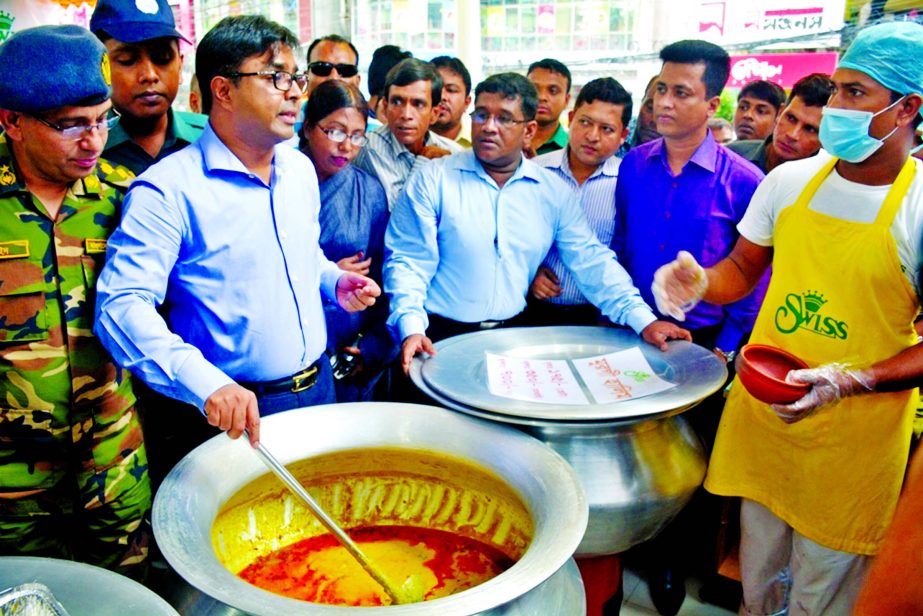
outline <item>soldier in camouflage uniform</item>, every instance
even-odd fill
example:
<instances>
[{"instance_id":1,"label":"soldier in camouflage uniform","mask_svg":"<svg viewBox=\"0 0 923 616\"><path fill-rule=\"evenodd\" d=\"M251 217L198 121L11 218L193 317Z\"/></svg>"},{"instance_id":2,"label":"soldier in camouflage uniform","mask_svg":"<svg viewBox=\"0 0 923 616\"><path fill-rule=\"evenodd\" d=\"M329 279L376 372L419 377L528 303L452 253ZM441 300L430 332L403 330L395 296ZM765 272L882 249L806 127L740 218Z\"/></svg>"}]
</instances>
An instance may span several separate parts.
<instances>
[{"instance_id":1,"label":"soldier in camouflage uniform","mask_svg":"<svg viewBox=\"0 0 923 616\"><path fill-rule=\"evenodd\" d=\"M109 89L106 50L92 34L76 26L46 26L17 32L0 47L0 75L18 75L0 82L0 246L0 553L71 557L140 577L145 563L150 532L144 519L151 503L146 457L128 374L117 366L92 333L96 278L105 261L107 239L118 223L122 199L133 174L99 159L108 131ZM34 62L34 57L55 58L55 62Z\"/></svg>"}]
</instances>

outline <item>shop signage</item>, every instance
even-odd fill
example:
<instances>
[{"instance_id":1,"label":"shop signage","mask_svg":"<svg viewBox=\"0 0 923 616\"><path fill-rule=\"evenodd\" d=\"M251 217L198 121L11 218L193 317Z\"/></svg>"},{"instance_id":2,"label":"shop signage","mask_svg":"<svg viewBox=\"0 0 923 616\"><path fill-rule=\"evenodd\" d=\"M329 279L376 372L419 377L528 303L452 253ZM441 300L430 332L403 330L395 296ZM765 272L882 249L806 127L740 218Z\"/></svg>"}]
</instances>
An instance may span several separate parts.
<instances>
[{"instance_id":1,"label":"shop signage","mask_svg":"<svg viewBox=\"0 0 923 616\"><path fill-rule=\"evenodd\" d=\"M788 90L801 78L812 73L833 74L839 54L832 52L822 52L820 53L790 53L762 54L731 56L731 70L727 87L738 88L752 81L765 80L774 82Z\"/></svg>"}]
</instances>

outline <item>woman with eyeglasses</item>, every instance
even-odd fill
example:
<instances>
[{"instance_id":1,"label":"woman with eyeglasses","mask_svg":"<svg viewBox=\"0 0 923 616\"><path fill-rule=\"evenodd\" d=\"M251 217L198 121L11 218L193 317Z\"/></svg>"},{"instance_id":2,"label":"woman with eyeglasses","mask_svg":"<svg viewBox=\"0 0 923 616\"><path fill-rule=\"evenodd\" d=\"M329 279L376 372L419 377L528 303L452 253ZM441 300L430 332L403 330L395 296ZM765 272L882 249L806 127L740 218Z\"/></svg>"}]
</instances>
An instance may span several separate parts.
<instances>
[{"instance_id":1,"label":"woman with eyeglasses","mask_svg":"<svg viewBox=\"0 0 923 616\"><path fill-rule=\"evenodd\" d=\"M378 179L350 164L365 144L368 109L366 102L356 87L343 81L333 80L321 83L313 90L305 108L305 120L300 134L299 149L313 161L319 183L321 206L319 214L321 231L320 244L326 256L342 269L369 276L381 284L384 253L384 235L388 220L388 210L386 194ZM338 402L370 400L384 369L396 355L396 348L385 326L388 310L388 302L382 296L372 309L359 313L347 313L334 304L325 305L328 338L327 351L333 365Z\"/></svg>"}]
</instances>

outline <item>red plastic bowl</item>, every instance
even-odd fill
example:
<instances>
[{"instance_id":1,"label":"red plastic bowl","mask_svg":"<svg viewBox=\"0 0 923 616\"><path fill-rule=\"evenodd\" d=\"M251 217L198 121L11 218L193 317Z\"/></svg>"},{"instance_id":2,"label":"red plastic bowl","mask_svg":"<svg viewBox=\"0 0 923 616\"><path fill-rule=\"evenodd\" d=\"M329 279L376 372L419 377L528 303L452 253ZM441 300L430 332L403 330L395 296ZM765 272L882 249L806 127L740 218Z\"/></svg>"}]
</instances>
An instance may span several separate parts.
<instances>
[{"instance_id":1,"label":"red plastic bowl","mask_svg":"<svg viewBox=\"0 0 923 616\"><path fill-rule=\"evenodd\" d=\"M806 363L794 355L776 347L758 344L748 344L743 347L736 362L736 370L742 384L753 397L768 404L788 404L801 398L810 390L810 384L793 384L785 382L785 378L790 370L809 368Z\"/></svg>"}]
</instances>

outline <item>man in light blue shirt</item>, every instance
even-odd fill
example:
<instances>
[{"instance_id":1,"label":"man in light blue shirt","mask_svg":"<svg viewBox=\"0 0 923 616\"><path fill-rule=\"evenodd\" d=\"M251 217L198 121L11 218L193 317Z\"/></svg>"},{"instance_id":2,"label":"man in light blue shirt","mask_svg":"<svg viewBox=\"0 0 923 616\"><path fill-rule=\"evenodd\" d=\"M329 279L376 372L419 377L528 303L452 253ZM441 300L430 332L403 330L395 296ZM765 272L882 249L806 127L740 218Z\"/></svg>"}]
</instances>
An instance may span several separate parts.
<instances>
[{"instance_id":1,"label":"man in light blue shirt","mask_svg":"<svg viewBox=\"0 0 923 616\"><path fill-rule=\"evenodd\" d=\"M535 134L536 88L522 75L506 73L492 76L477 86L475 110L472 114L473 149L434 162L416 171L408 180L404 194L398 197L386 235L385 289L392 302L388 323L402 342L402 367L408 372L413 356L419 352L435 353L430 336L437 338L496 325L517 316L523 309L529 285L549 249L554 245L575 277L582 292L615 323L630 326L647 341L665 349L667 339L689 339L686 330L657 320L609 249L602 245L589 227L573 192L558 178L523 157L522 146Z\"/></svg>"},{"instance_id":2,"label":"man in light blue shirt","mask_svg":"<svg viewBox=\"0 0 923 616\"><path fill-rule=\"evenodd\" d=\"M156 391L203 409L209 422L237 439L246 428L254 446L259 440L259 415L334 400L328 362L322 361L326 338L321 293L350 311L370 306L380 291L372 279L342 271L325 258L318 244L318 186L308 158L281 143L292 137L305 77L298 73L293 53L299 42L292 32L257 15L222 19L199 43L195 69L202 87L203 108L210 121L200 140L149 168L130 188L122 221L109 243L109 259L98 284L96 332L116 361L140 377Z\"/></svg>"},{"instance_id":3,"label":"man in light blue shirt","mask_svg":"<svg viewBox=\"0 0 923 616\"><path fill-rule=\"evenodd\" d=\"M430 160L461 151L461 145L430 130L434 110L440 103L442 91L442 78L433 65L413 58L408 58L396 65L388 72L384 86L385 104L384 112L388 124L367 133L368 141L354 161L355 166L379 179L386 192L390 209L394 205L408 178L415 169L428 164Z\"/></svg>"},{"instance_id":4,"label":"man in light blue shirt","mask_svg":"<svg viewBox=\"0 0 923 616\"><path fill-rule=\"evenodd\" d=\"M569 116L569 139L567 148L546 153L531 160L549 170L567 184L576 195L593 231L602 244L609 246L614 232L616 206L614 196L621 159L616 154L627 135L632 109L632 97L618 81L610 77L594 79L583 87ZM532 283L524 320L528 325L595 325L600 319L599 311L581 292L575 278L568 270L556 248L551 248Z\"/></svg>"}]
</instances>

